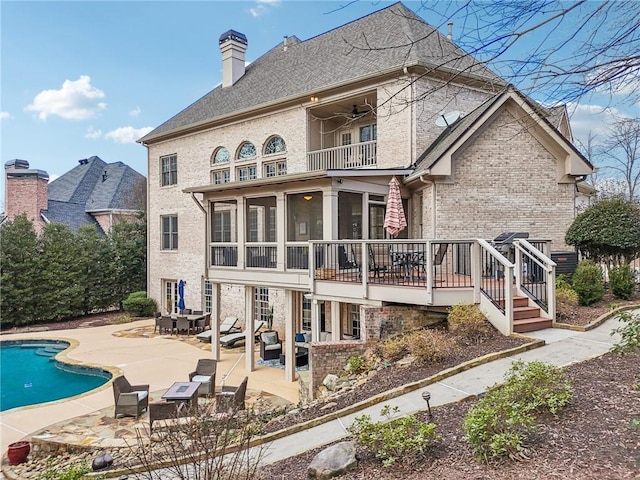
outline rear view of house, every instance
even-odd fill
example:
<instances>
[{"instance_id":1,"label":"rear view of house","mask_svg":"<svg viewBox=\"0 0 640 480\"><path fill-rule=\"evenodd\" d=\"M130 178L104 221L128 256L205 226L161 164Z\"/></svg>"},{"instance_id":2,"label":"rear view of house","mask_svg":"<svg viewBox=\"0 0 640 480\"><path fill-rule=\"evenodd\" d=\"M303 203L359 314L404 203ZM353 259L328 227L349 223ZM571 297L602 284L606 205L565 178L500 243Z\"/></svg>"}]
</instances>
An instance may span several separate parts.
<instances>
[{"instance_id":1,"label":"rear view of house","mask_svg":"<svg viewBox=\"0 0 640 480\"><path fill-rule=\"evenodd\" d=\"M458 303L478 303L502 332L508 333L527 317L553 323L553 266L548 257L551 250L565 250L564 233L574 218L575 185L593 170L590 164L572 145L566 110L545 110L467 54L400 2L306 41L290 36L246 66L246 54L252 39L233 29L219 36L223 83L139 140L148 150L149 295L159 299L164 312L176 311L178 280L186 280L185 297L187 307L211 311L213 318L240 317L251 335L255 321L267 320L273 310L274 327L285 340L285 357L295 359L295 332L311 332L310 368L322 371L317 358L329 359L325 346L347 340L374 338L428 323L430 312ZM391 178L398 179L407 226L391 239L384 226ZM506 231L519 233L502 253L493 240ZM286 378L295 379L294 364L287 362ZM253 352L247 351L247 368L254 369ZM214 351L219 348L214 327Z\"/></svg>"}]
</instances>

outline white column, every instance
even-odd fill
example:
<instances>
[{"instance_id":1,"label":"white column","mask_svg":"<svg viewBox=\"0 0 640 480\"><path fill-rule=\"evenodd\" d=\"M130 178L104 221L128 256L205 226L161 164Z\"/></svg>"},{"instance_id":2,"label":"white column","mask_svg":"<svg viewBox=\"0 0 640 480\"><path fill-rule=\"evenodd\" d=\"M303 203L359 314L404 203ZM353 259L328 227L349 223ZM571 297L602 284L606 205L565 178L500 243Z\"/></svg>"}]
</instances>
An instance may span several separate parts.
<instances>
[{"instance_id":1,"label":"white column","mask_svg":"<svg viewBox=\"0 0 640 480\"><path fill-rule=\"evenodd\" d=\"M332 341L339 341L341 338L341 321L340 317L341 309L341 303L336 301L331 301L331 321Z\"/></svg>"},{"instance_id":2,"label":"white column","mask_svg":"<svg viewBox=\"0 0 640 480\"><path fill-rule=\"evenodd\" d=\"M250 286L245 286L245 336L245 354L246 366L245 368L247 372L251 372L255 370L254 338L255 322L253 316L254 294L254 287Z\"/></svg>"},{"instance_id":3,"label":"white column","mask_svg":"<svg viewBox=\"0 0 640 480\"><path fill-rule=\"evenodd\" d=\"M296 359L295 358L295 318L294 311L295 313L296 296L300 295L299 293L291 290L285 290L285 347L284 351L285 357L285 381L294 382L296 377L295 370Z\"/></svg>"},{"instance_id":4,"label":"white column","mask_svg":"<svg viewBox=\"0 0 640 480\"><path fill-rule=\"evenodd\" d=\"M311 331L312 337L312 342L320 342L321 317L320 310L320 304L316 299L312 299L312 312L311 310L312 317L311 319L312 323Z\"/></svg>"},{"instance_id":5,"label":"white column","mask_svg":"<svg viewBox=\"0 0 640 480\"><path fill-rule=\"evenodd\" d=\"M211 342L212 358L219 361L220 359L220 341L219 343L220 335L220 283L212 283L212 302L211 321Z\"/></svg>"}]
</instances>

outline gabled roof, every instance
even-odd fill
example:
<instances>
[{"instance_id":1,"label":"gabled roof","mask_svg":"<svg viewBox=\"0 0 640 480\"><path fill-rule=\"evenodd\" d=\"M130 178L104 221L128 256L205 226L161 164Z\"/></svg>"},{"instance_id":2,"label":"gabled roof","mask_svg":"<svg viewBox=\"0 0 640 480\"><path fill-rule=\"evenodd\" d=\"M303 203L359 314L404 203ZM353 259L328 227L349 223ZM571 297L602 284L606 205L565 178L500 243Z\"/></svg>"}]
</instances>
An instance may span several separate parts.
<instances>
[{"instance_id":1,"label":"gabled roof","mask_svg":"<svg viewBox=\"0 0 640 480\"><path fill-rule=\"evenodd\" d=\"M134 203L133 189L137 184L145 181L145 177L121 162L107 163L95 155L82 161L74 168L48 184L48 209L42 212L49 221L64 223L75 229L80 225L97 223L91 213L119 210L135 210L139 208Z\"/></svg>"},{"instance_id":2,"label":"gabled roof","mask_svg":"<svg viewBox=\"0 0 640 480\"><path fill-rule=\"evenodd\" d=\"M477 129L483 118L495 107L505 102L508 97L518 99L530 109L530 114L536 122L544 124L556 137L556 141L562 144L565 149L571 152L572 157L579 161L583 161L591 170L593 166L557 128L552 122L556 118L554 114L557 110L550 111L541 107L510 84L501 92L488 99L481 105L446 129L440 135L418 158L415 163L416 167L415 174L424 173L430 169L442 158L454 148L456 144L472 130Z\"/></svg>"},{"instance_id":3,"label":"gabled roof","mask_svg":"<svg viewBox=\"0 0 640 480\"><path fill-rule=\"evenodd\" d=\"M219 86L138 141L146 143L177 132L240 112L296 98L301 98L335 87L415 66L438 70L456 76L503 84L503 80L474 59L401 3L396 3L386 8L305 41L292 37L287 38L285 50L283 42L247 66L245 73L233 86L225 88Z\"/></svg>"}]
</instances>

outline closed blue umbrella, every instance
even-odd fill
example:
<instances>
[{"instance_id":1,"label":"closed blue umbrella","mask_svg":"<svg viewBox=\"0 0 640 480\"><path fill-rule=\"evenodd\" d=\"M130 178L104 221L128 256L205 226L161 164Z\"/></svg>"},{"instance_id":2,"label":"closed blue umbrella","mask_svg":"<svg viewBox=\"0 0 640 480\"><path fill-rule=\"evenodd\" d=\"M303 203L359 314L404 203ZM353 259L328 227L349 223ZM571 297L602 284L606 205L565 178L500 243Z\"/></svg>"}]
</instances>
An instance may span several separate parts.
<instances>
[{"instance_id":1,"label":"closed blue umbrella","mask_svg":"<svg viewBox=\"0 0 640 480\"><path fill-rule=\"evenodd\" d=\"M184 294L184 290L185 282L182 280L180 280L178 286L178 292L179 296L178 305L178 310L181 311L185 309Z\"/></svg>"}]
</instances>

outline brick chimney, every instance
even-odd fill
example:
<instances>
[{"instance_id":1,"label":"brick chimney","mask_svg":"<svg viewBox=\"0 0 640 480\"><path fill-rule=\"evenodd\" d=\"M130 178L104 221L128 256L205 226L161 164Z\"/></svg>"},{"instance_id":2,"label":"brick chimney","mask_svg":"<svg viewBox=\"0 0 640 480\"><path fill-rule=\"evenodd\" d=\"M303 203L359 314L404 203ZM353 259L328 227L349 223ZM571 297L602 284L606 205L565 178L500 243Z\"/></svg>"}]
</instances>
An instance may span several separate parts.
<instances>
[{"instance_id":1,"label":"brick chimney","mask_svg":"<svg viewBox=\"0 0 640 480\"><path fill-rule=\"evenodd\" d=\"M245 73L245 54L248 43L245 35L234 30L230 30L220 36L219 40L219 44L222 55L222 88L229 87L236 83Z\"/></svg>"},{"instance_id":2,"label":"brick chimney","mask_svg":"<svg viewBox=\"0 0 640 480\"><path fill-rule=\"evenodd\" d=\"M5 162L5 213L8 218L11 219L18 215L23 213L34 222L34 227L38 233L44 225L40 212L48 208L48 200L47 187L49 179L49 175L46 171L29 168L29 162L25 160L16 159Z\"/></svg>"}]
</instances>

